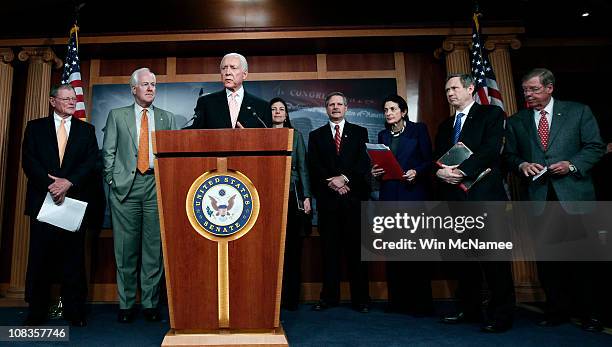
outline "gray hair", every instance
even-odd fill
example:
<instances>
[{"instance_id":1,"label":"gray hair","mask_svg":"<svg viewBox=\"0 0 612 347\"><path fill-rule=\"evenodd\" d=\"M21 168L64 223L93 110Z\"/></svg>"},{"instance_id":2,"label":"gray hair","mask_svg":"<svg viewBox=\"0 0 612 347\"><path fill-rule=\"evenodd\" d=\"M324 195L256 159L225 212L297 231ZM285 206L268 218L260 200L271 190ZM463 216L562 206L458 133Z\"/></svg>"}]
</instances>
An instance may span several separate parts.
<instances>
[{"instance_id":1,"label":"gray hair","mask_svg":"<svg viewBox=\"0 0 612 347\"><path fill-rule=\"evenodd\" d=\"M239 59L241 68L243 72L248 72L248 64L246 58L242 55L238 53L230 53L225 55L222 59L220 63L220 71L223 67L223 63L225 59L231 57L235 57Z\"/></svg>"},{"instance_id":2,"label":"gray hair","mask_svg":"<svg viewBox=\"0 0 612 347\"><path fill-rule=\"evenodd\" d=\"M157 79L156 78L155 74L148 68L145 67L141 68L140 68L134 71L131 76L129 82L131 87L133 87L137 85L139 83L138 76L140 73L145 72L152 74L155 79Z\"/></svg>"},{"instance_id":3,"label":"gray hair","mask_svg":"<svg viewBox=\"0 0 612 347\"><path fill-rule=\"evenodd\" d=\"M70 90L74 92L76 95L76 90L75 92L74 87L69 84L57 84L59 85L54 85L50 90L50 97L57 97L59 90L65 89L66 90Z\"/></svg>"},{"instance_id":4,"label":"gray hair","mask_svg":"<svg viewBox=\"0 0 612 347\"><path fill-rule=\"evenodd\" d=\"M530 79L535 78L533 77L538 77L540 82L543 86L548 86L546 85L550 84L554 86L555 82L555 78L553 73L549 70L545 68L535 68L523 76L522 81L523 83Z\"/></svg>"},{"instance_id":5,"label":"gray hair","mask_svg":"<svg viewBox=\"0 0 612 347\"><path fill-rule=\"evenodd\" d=\"M348 102L347 98L343 93L336 91L337 92L332 92L326 95L324 100L325 104L326 108L327 107L329 100L334 96L339 96L343 98L344 105L347 106L348 106Z\"/></svg>"},{"instance_id":6,"label":"gray hair","mask_svg":"<svg viewBox=\"0 0 612 347\"><path fill-rule=\"evenodd\" d=\"M468 74L462 73L452 73L447 76L446 81L447 82L451 79L457 77L458 77L461 83L464 88L468 88L471 85L475 85L473 76Z\"/></svg>"}]
</instances>

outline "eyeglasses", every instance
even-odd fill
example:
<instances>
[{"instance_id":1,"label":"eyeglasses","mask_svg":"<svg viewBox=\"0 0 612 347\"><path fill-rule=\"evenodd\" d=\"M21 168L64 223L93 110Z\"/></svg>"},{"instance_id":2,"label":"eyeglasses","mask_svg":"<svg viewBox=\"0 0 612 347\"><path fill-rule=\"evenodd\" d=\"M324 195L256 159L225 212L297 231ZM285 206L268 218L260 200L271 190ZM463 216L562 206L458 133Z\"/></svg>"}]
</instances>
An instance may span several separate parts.
<instances>
[{"instance_id":1,"label":"eyeglasses","mask_svg":"<svg viewBox=\"0 0 612 347\"><path fill-rule=\"evenodd\" d=\"M77 98L73 97L66 97L64 98L56 97L54 98L62 101L65 102L77 102Z\"/></svg>"},{"instance_id":2,"label":"eyeglasses","mask_svg":"<svg viewBox=\"0 0 612 347\"><path fill-rule=\"evenodd\" d=\"M525 88L523 89L523 93L524 95L531 94L540 94L543 90L543 86L539 86L541 87L535 87Z\"/></svg>"}]
</instances>

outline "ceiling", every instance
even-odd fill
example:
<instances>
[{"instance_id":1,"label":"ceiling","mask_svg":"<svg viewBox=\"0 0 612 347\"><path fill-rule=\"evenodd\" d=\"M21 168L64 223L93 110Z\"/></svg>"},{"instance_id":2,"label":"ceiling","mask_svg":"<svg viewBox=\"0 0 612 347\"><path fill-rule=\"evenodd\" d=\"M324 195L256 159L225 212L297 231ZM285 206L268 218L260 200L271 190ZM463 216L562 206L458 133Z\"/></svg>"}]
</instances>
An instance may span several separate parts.
<instances>
[{"instance_id":1,"label":"ceiling","mask_svg":"<svg viewBox=\"0 0 612 347\"><path fill-rule=\"evenodd\" d=\"M357 1L287 0L177 0L173 1L61 0L36 1L13 1L3 4L0 25L0 38L39 37L58 37L66 36L74 17L74 5L85 3L80 12L79 23L82 35L99 35L125 33L192 32L217 31L251 31L275 29L308 29L348 27L412 27L469 26L473 0L437 1L380 0L361 4ZM584 36L611 37L612 27L606 22L612 13L612 6L608 0L584 0L565 3L549 0L479 0L480 8L483 15L482 26L525 26L526 34L533 37L579 37ZM585 10L591 14L587 17L580 16Z\"/></svg>"}]
</instances>

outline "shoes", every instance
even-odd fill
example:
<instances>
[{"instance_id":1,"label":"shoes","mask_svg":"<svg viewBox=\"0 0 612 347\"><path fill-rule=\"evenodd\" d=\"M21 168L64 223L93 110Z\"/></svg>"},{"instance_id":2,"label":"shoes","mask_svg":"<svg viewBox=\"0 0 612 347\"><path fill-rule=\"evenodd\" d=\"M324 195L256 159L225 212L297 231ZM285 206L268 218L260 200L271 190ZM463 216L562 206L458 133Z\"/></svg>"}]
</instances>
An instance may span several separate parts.
<instances>
[{"instance_id":1,"label":"shoes","mask_svg":"<svg viewBox=\"0 0 612 347\"><path fill-rule=\"evenodd\" d=\"M466 316L464 312L459 312L444 316L441 320L442 323L449 324L458 324L467 322L467 320Z\"/></svg>"},{"instance_id":2,"label":"shoes","mask_svg":"<svg viewBox=\"0 0 612 347\"><path fill-rule=\"evenodd\" d=\"M536 325L543 327L555 327L568 322L570 320L558 317L548 317L537 323L539 324Z\"/></svg>"},{"instance_id":3,"label":"shoes","mask_svg":"<svg viewBox=\"0 0 612 347\"><path fill-rule=\"evenodd\" d=\"M132 309L120 309L118 313L118 322L121 323L131 323L134 319L134 314Z\"/></svg>"},{"instance_id":4,"label":"shoes","mask_svg":"<svg viewBox=\"0 0 612 347\"><path fill-rule=\"evenodd\" d=\"M155 308L146 308L143 310L143 314L146 321L153 322L157 322L161 321L161 317L160 314L159 309Z\"/></svg>"},{"instance_id":5,"label":"shoes","mask_svg":"<svg viewBox=\"0 0 612 347\"><path fill-rule=\"evenodd\" d=\"M508 331L511 327L511 324L503 324L495 322L484 325L485 326L481 327L481 331L489 333L500 333Z\"/></svg>"},{"instance_id":6,"label":"shoes","mask_svg":"<svg viewBox=\"0 0 612 347\"><path fill-rule=\"evenodd\" d=\"M327 309L330 307L324 300L320 300L312 306L312 310L315 311L322 311Z\"/></svg>"},{"instance_id":7,"label":"shoes","mask_svg":"<svg viewBox=\"0 0 612 347\"><path fill-rule=\"evenodd\" d=\"M603 325L601 321L595 318L590 318L582 321L582 329L589 332L601 332L603 329Z\"/></svg>"},{"instance_id":8,"label":"shoes","mask_svg":"<svg viewBox=\"0 0 612 347\"><path fill-rule=\"evenodd\" d=\"M367 304L360 304L356 306L355 310L361 313L369 313L369 305Z\"/></svg>"}]
</instances>

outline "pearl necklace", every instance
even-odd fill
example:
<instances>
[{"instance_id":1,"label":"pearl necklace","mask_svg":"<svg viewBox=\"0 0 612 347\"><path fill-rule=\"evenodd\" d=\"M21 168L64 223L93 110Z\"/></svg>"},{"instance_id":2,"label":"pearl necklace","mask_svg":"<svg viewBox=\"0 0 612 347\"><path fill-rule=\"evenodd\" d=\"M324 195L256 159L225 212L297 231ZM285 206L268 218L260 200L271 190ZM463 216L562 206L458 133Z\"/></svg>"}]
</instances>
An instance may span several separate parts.
<instances>
[{"instance_id":1,"label":"pearl necklace","mask_svg":"<svg viewBox=\"0 0 612 347\"><path fill-rule=\"evenodd\" d=\"M393 131L393 126L390 130L390 131L392 135L392 136L396 137L400 135L405 129L405 123L404 123L401 129L396 131Z\"/></svg>"}]
</instances>

